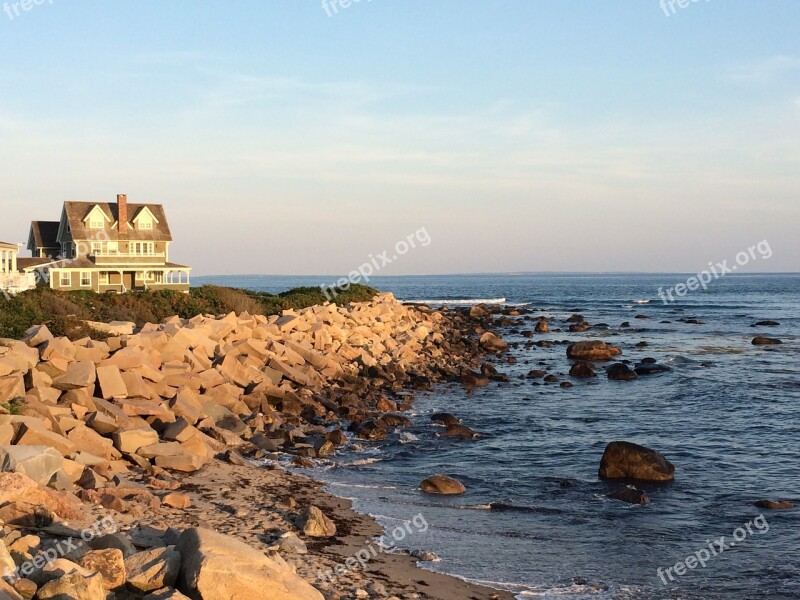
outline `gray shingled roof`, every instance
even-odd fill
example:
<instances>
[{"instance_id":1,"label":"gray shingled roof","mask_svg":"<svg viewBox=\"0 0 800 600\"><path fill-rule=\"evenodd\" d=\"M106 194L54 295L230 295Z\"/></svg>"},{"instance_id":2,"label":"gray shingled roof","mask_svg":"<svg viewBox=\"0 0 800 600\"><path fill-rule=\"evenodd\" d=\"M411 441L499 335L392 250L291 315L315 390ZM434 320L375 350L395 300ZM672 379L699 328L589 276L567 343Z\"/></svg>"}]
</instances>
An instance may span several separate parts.
<instances>
[{"instance_id":1,"label":"gray shingled roof","mask_svg":"<svg viewBox=\"0 0 800 600\"><path fill-rule=\"evenodd\" d=\"M58 248L59 244L57 240L60 222L56 221L32 221L31 227L34 237L34 242L38 248Z\"/></svg>"},{"instance_id":2,"label":"gray shingled roof","mask_svg":"<svg viewBox=\"0 0 800 600\"><path fill-rule=\"evenodd\" d=\"M118 228L113 226L118 220L117 203L87 202L66 201L64 206L73 239L80 240L95 239L101 230L89 228L87 224L83 221L95 206L99 206L112 221L105 223L105 232L110 240L157 241L172 241L172 237L164 208L159 204L136 204L128 203L128 234L120 236L118 232ZM136 217L146 206L159 222L153 224L153 229L144 231L138 230L131 224Z\"/></svg>"}]
</instances>

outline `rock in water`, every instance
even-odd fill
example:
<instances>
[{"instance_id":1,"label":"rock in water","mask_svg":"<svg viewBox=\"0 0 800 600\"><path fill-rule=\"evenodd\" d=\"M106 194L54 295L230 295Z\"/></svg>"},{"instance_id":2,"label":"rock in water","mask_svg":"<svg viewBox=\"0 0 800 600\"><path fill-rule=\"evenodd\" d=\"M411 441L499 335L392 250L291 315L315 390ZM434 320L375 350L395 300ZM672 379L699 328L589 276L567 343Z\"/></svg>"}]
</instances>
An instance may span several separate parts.
<instances>
[{"instance_id":1,"label":"rock in water","mask_svg":"<svg viewBox=\"0 0 800 600\"><path fill-rule=\"evenodd\" d=\"M232 537L217 533L207 529L193 528L185 531L180 537L177 548L182 557L181 581L185 587L184 591L203 600L245 600L263 598L274 600L324 600L322 595L294 572L292 568L279 556L271 558Z\"/></svg>"},{"instance_id":2,"label":"rock in water","mask_svg":"<svg viewBox=\"0 0 800 600\"><path fill-rule=\"evenodd\" d=\"M625 489L609 494L609 498L627 503L629 504L644 505L650 504L650 499L646 492L630 487Z\"/></svg>"},{"instance_id":3,"label":"rock in water","mask_svg":"<svg viewBox=\"0 0 800 600\"><path fill-rule=\"evenodd\" d=\"M315 506L310 506L304 515L302 527L304 534L310 537L324 538L336 536L336 524L324 514L320 509Z\"/></svg>"},{"instance_id":4,"label":"rock in water","mask_svg":"<svg viewBox=\"0 0 800 600\"><path fill-rule=\"evenodd\" d=\"M608 380L629 381L636 379L639 375L627 365L621 363L617 363L610 366L607 371Z\"/></svg>"},{"instance_id":5,"label":"rock in water","mask_svg":"<svg viewBox=\"0 0 800 600\"><path fill-rule=\"evenodd\" d=\"M580 362L576 362L570 370L569 374L573 377L580 379L585 379L589 378L596 377L596 373L593 369L591 363Z\"/></svg>"},{"instance_id":6,"label":"rock in water","mask_svg":"<svg viewBox=\"0 0 800 600\"><path fill-rule=\"evenodd\" d=\"M654 482L673 481L675 468L661 453L636 444L624 441L610 442L606 448L600 464L599 477L607 479L625 479Z\"/></svg>"},{"instance_id":7,"label":"rock in water","mask_svg":"<svg viewBox=\"0 0 800 600\"><path fill-rule=\"evenodd\" d=\"M489 351L498 352L502 351L508 348L508 343L504 341L501 337L491 332L487 332L482 335L479 341L481 347Z\"/></svg>"},{"instance_id":8,"label":"rock in water","mask_svg":"<svg viewBox=\"0 0 800 600\"><path fill-rule=\"evenodd\" d=\"M762 346L765 345L778 345L784 343L780 339L772 338L761 336L756 336L752 341L752 345Z\"/></svg>"},{"instance_id":9,"label":"rock in water","mask_svg":"<svg viewBox=\"0 0 800 600\"><path fill-rule=\"evenodd\" d=\"M785 500L780 500L776 501L770 500L761 500L755 503L756 508L757 507L769 510L786 510L794 508L794 504L792 502Z\"/></svg>"},{"instance_id":10,"label":"rock in water","mask_svg":"<svg viewBox=\"0 0 800 600\"><path fill-rule=\"evenodd\" d=\"M462 483L455 479L446 476L438 475L434 475L425 479L420 485L421 490L425 493L443 495L458 495L466 492L466 488Z\"/></svg>"},{"instance_id":11,"label":"rock in water","mask_svg":"<svg viewBox=\"0 0 800 600\"><path fill-rule=\"evenodd\" d=\"M597 361L605 361L609 360L613 357L621 354L621 350L602 341L596 340L591 341L583 341L572 344L568 346L566 352L568 358L576 360Z\"/></svg>"}]
</instances>

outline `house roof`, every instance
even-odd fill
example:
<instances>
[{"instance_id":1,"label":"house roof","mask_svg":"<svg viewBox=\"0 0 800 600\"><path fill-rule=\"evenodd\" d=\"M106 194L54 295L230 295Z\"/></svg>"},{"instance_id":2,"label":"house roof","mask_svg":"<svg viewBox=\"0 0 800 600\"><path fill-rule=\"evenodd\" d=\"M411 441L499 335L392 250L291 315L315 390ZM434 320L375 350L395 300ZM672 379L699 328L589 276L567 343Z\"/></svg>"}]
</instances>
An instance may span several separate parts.
<instances>
[{"instance_id":1,"label":"house roof","mask_svg":"<svg viewBox=\"0 0 800 600\"><path fill-rule=\"evenodd\" d=\"M59 247L58 239L58 232L60 223L57 221L33 221L31 224L31 229L36 247L41 248L55 248Z\"/></svg>"},{"instance_id":2,"label":"house roof","mask_svg":"<svg viewBox=\"0 0 800 600\"><path fill-rule=\"evenodd\" d=\"M66 201L63 206L70 229L73 240L88 240L97 238L100 231L105 231L108 240L161 241L172 241L172 236L163 206L159 204L138 204L128 203L128 232L124 235L119 234L117 225L118 217L118 203L96 202L84 202ZM158 221L153 223L153 230L138 230L131 223L146 206ZM104 224L104 229L91 229L84 220L96 206L102 210L108 219Z\"/></svg>"},{"instance_id":3,"label":"house roof","mask_svg":"<svg viewBox=\"0 0 800 600\"><path fill-rule=\"evenodd\" d=\"M36 258L24 257L17 259L17 265L19 270L22 271L31 270L39 267L45 265L49 265L58 262L48 258Z\"/></svg>"},{"instance_id":4,"label":"house roof","mask_svg":"<svg viewBox=\"0 0 800 600\"><path fill-rule=\"evenodd\" d=\"M16 244L4 242L0 241L0 247L4 248L5 249L9 249L18 250L19 248Z\"/></svg>"}]
</instances>

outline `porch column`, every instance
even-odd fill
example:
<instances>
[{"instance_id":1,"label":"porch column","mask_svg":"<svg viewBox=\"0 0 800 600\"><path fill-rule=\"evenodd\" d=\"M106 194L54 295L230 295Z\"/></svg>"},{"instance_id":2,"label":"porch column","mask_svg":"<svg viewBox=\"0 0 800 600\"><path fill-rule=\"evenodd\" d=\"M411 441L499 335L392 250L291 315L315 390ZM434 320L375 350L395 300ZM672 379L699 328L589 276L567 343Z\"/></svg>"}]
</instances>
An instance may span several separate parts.
<instances>
[{"instance_id":1,"label":"porch column","mask_svg":"<svg viewBox=\"0 0 800 600\"><path fill-rule=\"evenodd\" d=\"M1 249L0 254L0 272L4 273L4 274L8 272L7 270L6 263L6 257L7 251Z\"/></svg>"},{"instance_id":2,"label":"porch column","mask_svg":"<svg viewBox=\"0 0 800 600\"><path fill-rule=\"evenodd\" d=\"M16 273L17 271L17 252L13 251L12 251L11 255L12 269L11 267L12 272Z\"/></svg>"}]
</instances>

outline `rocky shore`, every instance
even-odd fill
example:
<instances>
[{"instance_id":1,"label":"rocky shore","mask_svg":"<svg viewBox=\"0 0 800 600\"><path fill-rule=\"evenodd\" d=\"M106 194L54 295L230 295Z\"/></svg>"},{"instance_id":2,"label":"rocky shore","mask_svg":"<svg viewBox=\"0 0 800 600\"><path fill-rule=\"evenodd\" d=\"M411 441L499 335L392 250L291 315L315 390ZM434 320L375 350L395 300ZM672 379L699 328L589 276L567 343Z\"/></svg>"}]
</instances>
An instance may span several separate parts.
<instances>
[{"instance_id":1,"label":"rocky shore","mask_svg":"<svg viewBox=\"0 0 800 600\"><path fill-rule=\"evenodd\" d=\"M354 438L378 440L405 423L416 393L444 380L459 380L468 387L497 376L489 366L480 367L480 352L505 349L504 341L477 325L479 315L402 305L387 293L369 302L340 306L326 304L267 317L248 313L174 318L137 328L131 323L88 323L106 339L55 337L44 325L31 328L22 340L0 339L0 572L0 598L75 599L311 599L382 598L449 600L511 598L507 595L416 568L413 557L393 552L364 552L382 532L372 520L352 512L346 502L323 492L315 482L274 467L286 455L296 467L312 466L312 459L330 456ZM456 423L451 425L454 438L465 433Z\"/></svg>"}]
</instances>

